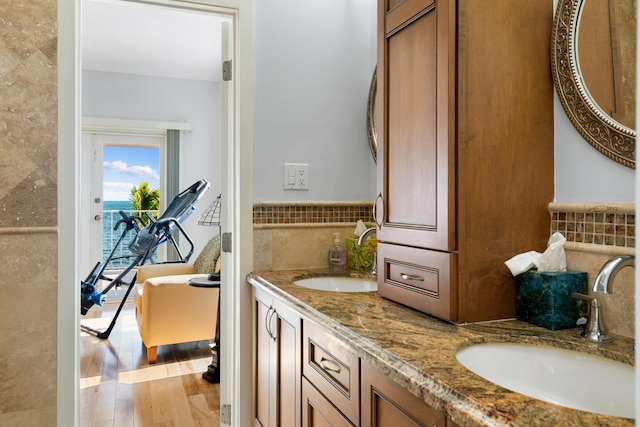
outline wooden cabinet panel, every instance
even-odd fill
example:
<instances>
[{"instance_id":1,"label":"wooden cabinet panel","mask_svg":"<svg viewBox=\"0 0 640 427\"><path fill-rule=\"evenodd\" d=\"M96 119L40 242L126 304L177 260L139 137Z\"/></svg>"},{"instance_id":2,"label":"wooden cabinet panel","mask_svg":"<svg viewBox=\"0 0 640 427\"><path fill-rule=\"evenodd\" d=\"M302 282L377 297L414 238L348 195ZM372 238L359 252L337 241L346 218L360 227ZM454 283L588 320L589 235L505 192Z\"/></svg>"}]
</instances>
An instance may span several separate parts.
<instances>
[{"instance_id":1,"label":"wooden cabinet panel","mask_svg":"<svg viewBox=\"0 0 640 427\"><path fill-rule=\"evenodd\" d=\"M360 378L359 357L348 347L335 338L322 331L320 327L310 321L303 320L303 363L302 374L355 425L359 425L360 386Z\"/></svg>"},{"instance_id":2,"label":"wooden cabinet panel","mask_svg":"<svg viewBox=\"0 0 640 427\"><path fill-rule=\"evenodd\" d=\"M276 302L277 324L276 341L277 373L276 393L277 399L277 418L281 427L298 427L300 418L300 382L301 378L300 369L300 340L299 336L300 326L300 319L294 312L285 308Z\"/></svg>"},{"instance_id":3,"label":"wooden cabinet panel","mask_svg":"<svg viewBox=\"0 0 640 427\"><path fill-rule=\"evenodd\" d=\"M332 405L330 401L328 400L304 378L302 380L302 402L303 406L302 413L302 427L353 427L354 425Z\"/></svg>"},{"instance_id":4,"label":"wooden cabinet panel","mask_svg":"<svg viewBox=\"0 0 640 427\"><path fill-rule=\"evenodd\" d=\"M300 361L300 349L301 345L300 332L300 318L294 311L265 293L254 289L254 338L253 407L254 425L259 426L288 426L295 427L300 425L301 396L300 383L301 378Z\"/></svg>"},{"instance_id":5,"label":"wooden cabinet panel","mask_svg":"<svg viewBox=\"0 0 640 427\"><path fill-rule=\"evenodd\" d=\"M449 75L438 70L441 42L446 47L447 40L441 41L438 35L447 15L436 13L433 0L412 1L406 0L388 13L387 19L393 19L402 10L407 8L411 11L402 15L409 20L381 39L384 45L384 58L379 59L383 85L380 97L384 120L383 133L384 151L380 156L384 179L383 199L384 203L380 212L382 225L377 235L378 239L403 244L451 251L454 244L449 212L453 212L453 193L449 193L449 176L453 158L449 149L448 118L447 104L438 101L443 97L440 92L448 93Z\"/></svg>"},{"instance_id":6,"label":"wooden cabinet panel","mask_svg":"<svg viewBox=\"0 0 640 427\"><path fill-rule=\"evenodd\" d=\"M456 254L435 251L378 242L378 293L382 296L403 304L446 320L452 321L457 319Z\"/></svg>"},{"instance_id":7,"label":"wooden cabinet panel","mask_svg":"<svg viewBox=\"0 0 640 427\"><path fill-rule=\"evenodd\" d=\"M446 423L444 415L410 393L387 377L367 362L363 361L361 365L362 373L362 427L381 427L385 426L402 427L445 427Z\"/></svg>"},{"instance_id":8,"label":"wooden cabinet panel","mask_svg":"<svg viewBox=\"0 0 640 427\"><path fill-rule=\"evenodd\" d=\"M268 334L266 324L266 320L271 313L272 308L260 300L256 298L254 310L256 322L254 333L254 352L253 352L255 368L254 377L254 420L256 425L263 426L270 426L274 421L270 419L271 412L270 407L274 405L269 400L273 395L271 392L270 385L273 380L271 377L275 370L271 368L272 351L271 346L271 338Z\"/></svg>"},{"instance_id":9,"label":"wooden cabinet panel","mask_svg":"<svg viewBox=\"0 0 640 427\"><path fill-rule=\"evenodd\" d=\"M443 312L442 305L416 301L408 305L444 319L462 323L515 317L515 280L503 263L516 254L532 250L544 251L549 234L550 221L547 206L553 199L553 91L549 51L553 6L549 0L504 0L492 2L476 0L379 0L378 35L378 188L380 193L376 204L379 271L385 258L394 259L378 282L382 289L386 280L409 292L412 285L396 278L395 266L407 270L409 259L399 259L394 244L450 254L455 264L451 264L448 309ZM414 300L447 294L445 276L439 275L429 283L415 287ZM424 253L427 258L416 262L418 271L432 262L431 255ZM386 296L393 299L405 291Z\"/></svg>"}]
</instances>

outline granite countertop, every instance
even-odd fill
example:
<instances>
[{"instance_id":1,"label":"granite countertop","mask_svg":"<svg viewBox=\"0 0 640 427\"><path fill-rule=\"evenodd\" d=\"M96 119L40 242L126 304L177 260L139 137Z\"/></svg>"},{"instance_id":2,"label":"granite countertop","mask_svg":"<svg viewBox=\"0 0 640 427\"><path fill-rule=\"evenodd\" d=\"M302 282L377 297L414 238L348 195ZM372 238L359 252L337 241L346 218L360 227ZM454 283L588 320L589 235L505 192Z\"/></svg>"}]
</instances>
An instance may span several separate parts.
<instances>
[{"instance_id":1,"label":"granite countertop","mask_svg":"<svg viewBox=\"0 0 640 427\"><path fill-rule=\"evenodd\" d=\"M596 414L562 407L504 389L470 372L457 361L455 353L466 346L487 342L518 342L549 345L596 354L629 364L634 364L633 339L617 336L613 343L597 345L578 337L579 329L553 331L516 320L510 320L460 325L448 323L381 297L376 292L362 293L341 293L311 290L293 284L293 281L308 277L345 275L364 278L372 278L365 273L352 271L342 273L327 269L309 270L257 271L249 274L247 278L250 283L275 295L306 317L325 327L328 332L338 337L354 348L361 358L369 361L426 403L443 412L461 426L596 426L633 426L634 420Z\"/></svg>"}]
</instances>

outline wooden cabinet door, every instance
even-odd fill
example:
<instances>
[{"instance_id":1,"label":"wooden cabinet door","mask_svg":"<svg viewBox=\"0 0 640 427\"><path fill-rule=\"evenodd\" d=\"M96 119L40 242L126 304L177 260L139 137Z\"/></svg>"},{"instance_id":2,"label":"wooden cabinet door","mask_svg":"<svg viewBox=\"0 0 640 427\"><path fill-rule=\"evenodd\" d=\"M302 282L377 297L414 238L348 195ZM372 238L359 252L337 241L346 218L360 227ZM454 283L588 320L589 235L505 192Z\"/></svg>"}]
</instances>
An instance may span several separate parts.
<instances>
[{"instance_id":1,"label":"wooden cabinet door","mask_svg":"<svg viewBox=\"0 0 640 427\"><path fill-rule=\"evenodd\" d=\"M272 348L271 339L267 327L267 320L273 309L272 305L259 298L257 292L254 303L254 332L253 355L254 359L253 390L253 410L254 424L257 426L265 426L275 425L275 419L270 419L271 413L270 409L273 405L270 400L274 394L271 391L272 375L275 371L272 367Z\"/></svg>"},{"instance_id":2,"label":"wooden cabinet door","mask_svg":"<svg viewBox=\"0 0 640 427\"><path fill-rule=\"evenodd\" d=\"M446 420L444 414L438 411L413 395L379 371L369 363L363 360L361 364L362 388L361 392L362 402L361 413L362 427L381 427L385 426L402 427L446 427Z\"/></svg>"},{"instance_id":3,"label":"wooden cabinet door","mask_svg":"<svg viewBox=\"0 0 640 427\"><path fill-rule=\"evenodd\" d=\"M277 426L284 427L296 427L300 425L301 393L301 347L300 328L301 320L295 312L277 301L274 304L276 314L273 318L276 322L274 336L276 366L277 371L276 376L276 417L278 421Z\"/></svg>"},{"instance_id":4,"label":"wooden cabinet door","mask_svg":"<svg viewBox=\"0 0 640 427\"><path fill-rule=\"evenodd\" d=\"M382 177L381 194L376 203L376 220L381 226L376 237L382 241L447 251L454 250L455 152L455 5L453 0L379 0L378 100L380 104L378 131L380 135L378 173Z\"/></svg>"},{"instance_id":5,"label":"wooden cabinet door","mask_svg":"<svg viewBox=\"0 0 640 427\"><path fill-rule=\"evenodd\" d=\"M253 402L254 422L256 426L265 426L297 427L300 423L300 400L301 396L300 381L301 377L300 354L301 343L300 338L300 319L295 312L279 302L272 299L260 291L254 290L254 347Z\"/></svg>"},{"instance_id":6,"label":"wooden cabinet door","mask_svg":"<svg viewBox=\"0 0 640 427\"><path fill-rule=\"evenodd\" d=\"M353 427L353 424L343 415L312 385L303 377L302 384L302 427Z\"/></svg>"}]
</instances>

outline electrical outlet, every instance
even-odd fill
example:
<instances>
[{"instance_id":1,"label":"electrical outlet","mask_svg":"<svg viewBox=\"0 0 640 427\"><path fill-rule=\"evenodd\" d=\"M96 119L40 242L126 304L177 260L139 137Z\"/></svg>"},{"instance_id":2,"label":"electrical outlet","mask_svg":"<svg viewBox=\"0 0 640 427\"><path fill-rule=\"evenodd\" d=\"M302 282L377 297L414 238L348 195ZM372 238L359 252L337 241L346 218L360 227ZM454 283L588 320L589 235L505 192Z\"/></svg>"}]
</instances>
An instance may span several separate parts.
<instances>
[{"instance_id":1,"label":"electrical outlet","mask_svg":"<svg viewBox=\"0 0 640 427\"><path fill-rule=\"evenodd\" d=\"M300 164L284 163L284 190L309 190L309 173L308 164Z\"/></svg>"}]
</instances>

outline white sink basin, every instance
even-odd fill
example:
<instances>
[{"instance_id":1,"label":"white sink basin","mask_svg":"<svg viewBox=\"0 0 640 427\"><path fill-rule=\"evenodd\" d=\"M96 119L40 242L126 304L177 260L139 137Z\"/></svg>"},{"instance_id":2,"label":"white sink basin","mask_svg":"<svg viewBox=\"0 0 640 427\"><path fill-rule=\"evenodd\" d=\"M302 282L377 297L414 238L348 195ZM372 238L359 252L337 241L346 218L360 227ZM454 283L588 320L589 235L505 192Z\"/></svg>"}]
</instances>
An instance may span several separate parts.
<instances>
[{"instance_id":1,"label":"white sink basin","mask_svg":"<svg viewBox=\"0 0 640 427\"><path fill-rule=\"evenodd\" d=\"M314 277L312 278L302 279L294 281L296 285L311 289L324 291L343 292L370 292L377 291L377 281L348 277Z\"/></svg>"},{"instance_id":2,"label":"white sink basin","mask_svg":"<svg viewBox=\"0 0 640 427\"><path fill-rule=\"evenodd\" d=\"M635 372L634 367L604 358L580 352L544 346L506 343L472 345L457 353L456 357L463 366L480 376L507 389L548 402L575 409L591 412L628 418L635 418L634 402L635 398Z\"/></svg>"}]
</instances>

